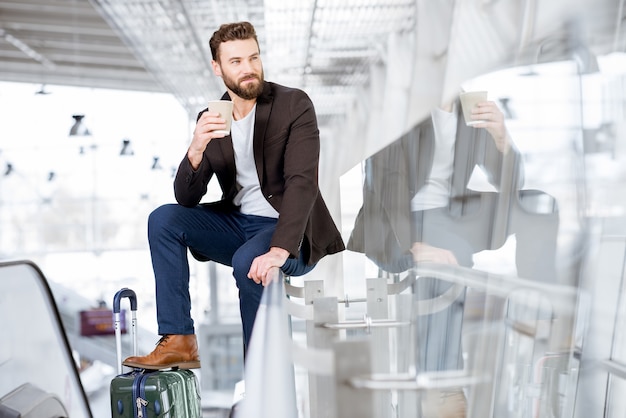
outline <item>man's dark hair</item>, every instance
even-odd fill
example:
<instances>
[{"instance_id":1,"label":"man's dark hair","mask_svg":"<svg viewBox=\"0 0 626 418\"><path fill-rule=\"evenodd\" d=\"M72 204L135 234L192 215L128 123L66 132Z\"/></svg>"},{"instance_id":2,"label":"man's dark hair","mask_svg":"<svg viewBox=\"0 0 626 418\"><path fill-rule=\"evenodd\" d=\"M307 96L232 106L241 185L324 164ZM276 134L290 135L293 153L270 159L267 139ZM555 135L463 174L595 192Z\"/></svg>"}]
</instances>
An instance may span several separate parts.
<instances>
[{"instance_id":1,"label":"man's dark hair","mask_svg":"<svg viewBox=\"0 0 626 418\"><path fill-rule=\"evenodd\" d=\"M210 47L213 60L219 62L219 46L224 42L238 40L254 39L258 43L256 32L254 26L248 22L244 21L234 23L222 24L217 31L214 32L209 42Z\"/></svg>"}]
</instances>

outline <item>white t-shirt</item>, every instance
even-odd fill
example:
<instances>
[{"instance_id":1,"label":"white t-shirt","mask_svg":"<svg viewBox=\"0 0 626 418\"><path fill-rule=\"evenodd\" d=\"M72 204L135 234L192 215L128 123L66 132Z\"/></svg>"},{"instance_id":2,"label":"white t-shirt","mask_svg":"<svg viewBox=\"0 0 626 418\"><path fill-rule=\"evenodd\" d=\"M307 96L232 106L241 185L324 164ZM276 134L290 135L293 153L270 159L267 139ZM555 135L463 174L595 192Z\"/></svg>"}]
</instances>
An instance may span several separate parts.
<instances>
[{"instance_id":1,"label":"white t-shirt","mask_svg":"<svg viewBox=\"0 0 626 418\"><path fill-rule=\"evenodd\" d=\"M443 207L448 205L450 193L450 179L453 172L454 150L458 118L455 105L450 113L439 108L432 109L431 115L433 123L435 140L435 148L431 173L425 184L411 200L411 211L418 211Z\"/></svg>"},{"instance_id":2,"label":"white t-shirt","mask_svg":"<svg viewBox=\"0 0 626 418\"><path fill-rule=\"evenodd\" d=\"M245 214L269 217L278 218L279 214L269 203L262 194L256 168L253 151L253 136L256 106L242 119L237 121L233 119L231 129L231 135L234 149L236 169L236 178L239 189L239 191L233 200L234 205L241 205L241 212Z\"/></svg>"}]
</instances>

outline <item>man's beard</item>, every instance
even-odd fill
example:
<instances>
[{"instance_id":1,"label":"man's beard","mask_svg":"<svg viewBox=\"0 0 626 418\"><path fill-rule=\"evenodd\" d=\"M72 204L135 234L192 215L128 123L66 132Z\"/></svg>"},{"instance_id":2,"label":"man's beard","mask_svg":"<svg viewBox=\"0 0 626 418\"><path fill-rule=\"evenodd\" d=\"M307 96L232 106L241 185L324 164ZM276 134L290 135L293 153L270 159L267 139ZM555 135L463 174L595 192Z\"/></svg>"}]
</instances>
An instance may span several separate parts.
<instances>
[{"instance_id":1,"label":"man's beard","mask_svg":"<svg viewBox=\"0 0 626 418\"><path fill-rule=\"evenodd\" d=\"M246 100L250 100L255 99L260 96L263 90L263 72L261 72L260 77L256 74L248 76L247 79L254 77L254 79L258 81L258 83L248 83L244 88L240 84L228 77L223 76L223 80L227 88L229 89L238 96Z\"/></svg>"}]
</instances>

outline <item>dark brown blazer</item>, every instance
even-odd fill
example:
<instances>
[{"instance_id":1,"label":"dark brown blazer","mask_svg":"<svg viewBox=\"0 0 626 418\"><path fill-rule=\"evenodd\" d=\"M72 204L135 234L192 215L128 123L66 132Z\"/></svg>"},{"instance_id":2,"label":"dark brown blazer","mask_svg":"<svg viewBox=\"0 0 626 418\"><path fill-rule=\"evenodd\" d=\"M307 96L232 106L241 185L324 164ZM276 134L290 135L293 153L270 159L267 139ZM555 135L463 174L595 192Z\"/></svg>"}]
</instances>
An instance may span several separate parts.
<instances>
[{"instance_id":1,"label":"dark brown blazer","mask_svg":"<svg viewBox=\"0 0 626 418\"><path fill-rule=\"evenodd\" d=\"M325 255L339 252L345 249L344 243L321 195L318 184L318 173L320 146L319 133L315 111L310 98L301 90L286 87L265 81L263 92L257 99L253 144L254 156L262 192L267 200L280 215L270 245L286 249L292 257L297 256L304 242L308 250L307 259L308 264L316 263ZM186 155L181 162L173 184L177 203L190 207L197 206L207 190L207 186L212 177L216 176L222 191L222 200L209 204L220 210L239 210L231 203L237 192L235 158L231 135L218 139L214 139L208 144L201 163L197 170L193 170ZM222 99L231 100L226 93Z\"/></svg>"}]
</instances>

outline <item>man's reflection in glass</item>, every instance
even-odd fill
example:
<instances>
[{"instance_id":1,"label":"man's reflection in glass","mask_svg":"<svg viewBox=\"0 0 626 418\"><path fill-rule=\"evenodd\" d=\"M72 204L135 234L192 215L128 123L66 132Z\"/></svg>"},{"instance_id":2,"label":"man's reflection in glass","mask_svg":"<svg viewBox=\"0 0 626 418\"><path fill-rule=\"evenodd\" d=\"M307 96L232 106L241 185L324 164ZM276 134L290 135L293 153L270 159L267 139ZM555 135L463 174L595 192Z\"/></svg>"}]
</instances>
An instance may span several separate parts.
<instances>
[{"instance_id":1,"label":"man's reflection in glass","mask_svg":"<svg viewBox=\"0 0 626 418\"><path fill-rule=\"evenodd\" d=\"M367 160L365 166L364 203L357 217L347 249L364 253L382 269L391 273L400 273L411 269L417 263L424 262L473 266L473 255L479 251L496 249L502 246L510 234L516 234L516 263L518 276L536 280L554 281L558 215L553 199L543 192L522 190L523 178L522 159L506 128L503 113L493 101L480 102L472 110L473 123L469 126L464 122L460 101L455 100L431 111L431 117L418 125L398 140ZM463 290L447 309L417 318L417 367L419 371L434 371L462 369L461 332L465 295ZM454 283L421 276L415 283L414 291L416 299L430 299L441 295L452 287ZM527 203L546 201L546 195L551 206L539 213Z\"/></svg>"}]
</instances>

